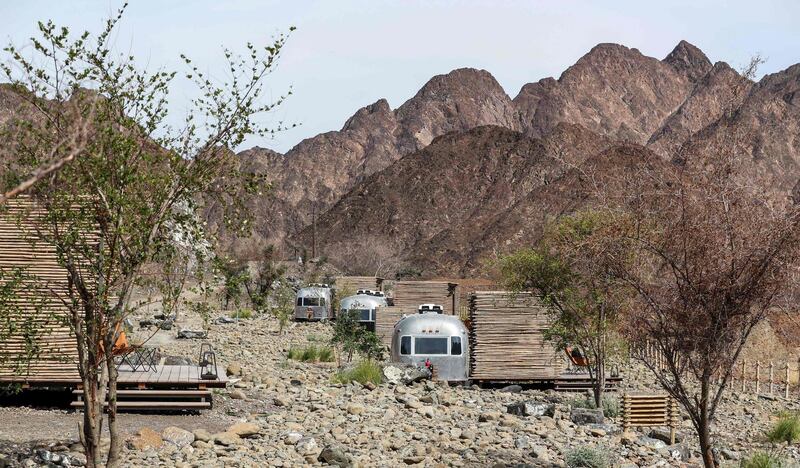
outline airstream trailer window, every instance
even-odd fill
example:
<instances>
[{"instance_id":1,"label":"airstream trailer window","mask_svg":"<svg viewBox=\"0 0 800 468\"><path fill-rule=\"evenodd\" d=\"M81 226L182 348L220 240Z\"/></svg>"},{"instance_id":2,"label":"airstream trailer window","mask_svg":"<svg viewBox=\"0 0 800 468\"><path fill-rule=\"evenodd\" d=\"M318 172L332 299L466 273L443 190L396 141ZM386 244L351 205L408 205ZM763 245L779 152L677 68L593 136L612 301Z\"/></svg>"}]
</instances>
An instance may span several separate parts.
<instances>
[{"instance_id":1,"label":"airstream trailer window","mask_svg":"<svg viewBox=\"0 0 800 468\"><path fill-rule=\"evenodd\" d=\"M303 298L298 296L296 305L299 306L303 306Z\"/></svg>"},{"instance_id":2,"label":"airstream trailer window","mask_svg":"<svg viewBox=\"0 0 800 468\"><path fill-rule=\"evenodd\" d=\"M448 339L445 337L415 337L414 352L417 355L446 355L448 352Z\"/></svg>"},{"instance_id":3,"label":"airstream trailer window","mask_svg":"<svg viewBox=\"0 0 800 468\"><path fill-rule=\"evenodd\" d=\"M409 336L402 336L401 339L400 354L403 355L410 355L411 353L411 337Z\"/></svg>"},{"instance_id":4,"label":"airstream trailer window","mask_svg":"<svg viewBox=\"0 0 800 468\"><path fill-rule=\"evenodd\" d=\"M453 355L461 355L462 353L461 342L461 337L456 336L452 336L451 339L451 350L450 354Z\"/></svg>"},{"instance_id":5,"label":"airstream trailer window","mask_svg":"<svg viewBox=\"0 0 800 468\"><path fill-rule=\"evenodd\" d=\"M307 297L303 299L305 300L303 305L308 306L319 306L320 304L320 298L314 297Z\"/></svg>"},{"instance_id":6,"label":"airstream trailer window","mask_svg":"<svg viewBox=\"0 0 800 468\"><path fill-rule=\"evenodd\" d=\"M370 321L371 319L371 310L367 309L360 309L359 312L360 320L363 321Z\"/></svg>"}]
</instances>

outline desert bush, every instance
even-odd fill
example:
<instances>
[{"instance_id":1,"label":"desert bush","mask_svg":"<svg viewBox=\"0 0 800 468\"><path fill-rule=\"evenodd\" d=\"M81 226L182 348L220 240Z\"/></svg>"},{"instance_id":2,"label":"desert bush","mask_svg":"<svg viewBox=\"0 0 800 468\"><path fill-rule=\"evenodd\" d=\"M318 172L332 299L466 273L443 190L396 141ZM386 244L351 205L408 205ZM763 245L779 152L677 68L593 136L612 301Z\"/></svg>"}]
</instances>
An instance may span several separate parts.
<instances>
[{"instance_id":1,"label":"desert bush","mask_svg":"<svg viewBox=\"0 0 800 468\"><path fill-rule=\"evenodd\" d=\"M360 362L353 368L341 371L334 375L333 382L336 383L347 384L353 382L358 382L363 385L365 385L370 382L376 385L380 384L382 380L382 369L379 364L372 360L365 360Z\"/></svg>"},{"instance_id":2,"label":"desert bush","mask_svg":"<svg viewBox=\"0 0 800 468\"><path fill-rule=\"evenodd\" d=\"M301 360L302 353L302 349L301 348L297 348L293 346L288 350L287 354L287 358L291 360Z\"/></svg>"},{"instance_id":3,"label":"desert bush","mask_svg":"<svg viewBox=\"0 0 800 468\"><path fill-rule=\"evenodd\" d=\"M800 417L795 413L784 413L780 415L778 420L771 430L767 433L767 437L770 442L786 442L791 444L800 438Z\"/></svg>"},{"instance_id":4,"label":"desert bush","mask_svg":"<svg viewBox=\"0 0 800 468\"><path fill-rule=\"evenodd\" d=\"M275 290L286 271L286 267L280 264L273 245L269 245L261 251L254 273L248 277L244 284L244 286L253 308L258 311L264 311L268 309L269 299Z\"/></svg>"},{"instance_id":5,"label":"desert bush","mask_svg":"<svg viewBox=\"0 0 800 468\"><path fill-rule=\"evenodd\" d=\"M753 453L752 455L743 459L740 463L740 468L783 468L785 465L783 459L774 453L762 451Z\"/></svg>"},{"instance_id":6,"label":"desert bush","mask_svg":"<svg viewBox=\"0 0 800 468\"><path fill-rule=\"evenodd\" d=\"M234 316L235 318L244 319L249 319L253 317L255 312L251 309L239 309L235 312Z\"/></svg>"},{"instance_id":7,"label":"desert bush","mask_svg":"<svg viewBox=\"0 0 800 468\"><path fill-rule=\"evenodd\" d=\"M565 456L565 461L568 468L606 468L611 466L608 454L605 450L596 447L584 446L569 450Z\"/></svg>"}]
</instances>

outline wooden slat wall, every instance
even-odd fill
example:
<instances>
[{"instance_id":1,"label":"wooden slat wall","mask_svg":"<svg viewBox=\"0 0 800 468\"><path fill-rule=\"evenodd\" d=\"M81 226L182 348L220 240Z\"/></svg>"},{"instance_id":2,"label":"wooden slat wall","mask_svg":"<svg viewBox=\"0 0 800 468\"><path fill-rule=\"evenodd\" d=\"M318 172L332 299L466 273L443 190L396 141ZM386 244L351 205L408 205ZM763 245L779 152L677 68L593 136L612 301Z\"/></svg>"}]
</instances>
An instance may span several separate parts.
<instances>
[{"instance_id":1,"label":"wooden slat wall","mask_svg":"<svg viewBox=\"0 0 800 468\"><path fill-rule=\"evenodd\" d=\"M394 326L402 317L404 315L417 313L415 308L392 306L394 307L381 307L376 310L376 333L387 348L391 348L391 343Z\"/></svg>"},{"instance_id":2,"label":"wooden slat wall","mask_svg":"<svg viewBox=\"0 0 800 468\"><path fill-rule=\"evenodd\" d=\"M68 310L58 297L54 297L53 291L65 293L67 289L67 271L58 264L54 246L41 242L31 243L36 237L35 225L43 215L28 198L19 198L6 203L4 211L0 211L0 266L5 272L17 267L25 268L24 272L34 278L26 283L14 301L21 313L6 317L0 314L0 336L10 335L0 343L0 383L63 382L80 380L77 367L77 350L74 336L67 322ZM24 357L26 352L26 341L30 341L28 351L32 346L37 354L31 359ZM32 336L22 331L23 325L34 331Z\"/></svg>"},{"instance_id":3,"label":"wooden slat wall","mask_svg":"<svg viewBox=\"0 0 800 468\"><path fill-rule=\"evenodd\" d=\"M399 281L395 283L394 294L394 305L398 307L408 307L412 308L416 311L420 304L431 303L443 306L445 315L455 315L459 302L459 289L458 284L454 283L438 281Z\"/></svg>"},{"instance_id":4,"label":"wooden slat wall","mask_svg":"<svg viewBox=\"0 0 800 468\"><path fill-rule=\"evenodd\" d=\"M343 276L336 278L335 286L339 290L348 289L354 292L360 289L378 290L382 290L383 278L380 278L372 276Z\"/></svg>"},{"instance_id":5,"label":"wooden slat wall","mask_svg":"<svg viewBox=\"0 0 800 468\"><path fill-rule=\"evenodd\" d=\"M565 367L563 353L544 339L543 333L549 322L547 311L535 296L529 293L514 293L502 291L478 291L470 295L470 304L471 378L477 380L496 380L500 381L550 379L560 375Z\"/></svg>"}]
</instances>

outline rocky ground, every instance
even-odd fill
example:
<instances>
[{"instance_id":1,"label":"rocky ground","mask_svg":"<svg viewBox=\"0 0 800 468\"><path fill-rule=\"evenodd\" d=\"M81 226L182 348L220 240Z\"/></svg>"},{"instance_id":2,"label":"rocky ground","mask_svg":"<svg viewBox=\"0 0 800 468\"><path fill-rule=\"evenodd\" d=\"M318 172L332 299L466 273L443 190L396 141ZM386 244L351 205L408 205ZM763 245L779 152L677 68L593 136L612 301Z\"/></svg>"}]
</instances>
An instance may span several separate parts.
<instances>
[{"instance_id":1,"label":"rocky ground","mask_svg":"<svg viewBox=\"0 0 800 468\"><path fill-rule=\"evenodd\" d=\"M370 466L562 466L569 451L586 446L603 449L617 466L676 466L699 463L689 421L684 421L680 436L685 442L668 447L664 432L644 430L622 434L620 417L603 417L595 411L575 407L580 395L517 388L483 389L476 387L451 387L429 381L371 386L333 384L330 379L336 371L336 363L302 363L286 359L288 347L325 342L329 336L328 324L293 324L280 336L275 321L267 316L231 323L211 325L208 338L231 374L231 385L215 395L214 408L199 415L123 415L123 429L128 439L125 449L126 466L226 467L319 465ZM69 411L7 407L0 411L0 466L80 465L82 461L74 431L80 415ZM768 395L756 396L732 392L720 411L717 435L722 457L733 467L741 456L769 445L762 438L778 411L799 409L797 400ZM195 357L200 340L173 340L180 321L173 330L159 332L158 342L165 355ZM645 373L628 369L628 387L646 388ZM795 447L780 447L783 456L800 461L800 453Z\"/></svg>"}]
</instances>

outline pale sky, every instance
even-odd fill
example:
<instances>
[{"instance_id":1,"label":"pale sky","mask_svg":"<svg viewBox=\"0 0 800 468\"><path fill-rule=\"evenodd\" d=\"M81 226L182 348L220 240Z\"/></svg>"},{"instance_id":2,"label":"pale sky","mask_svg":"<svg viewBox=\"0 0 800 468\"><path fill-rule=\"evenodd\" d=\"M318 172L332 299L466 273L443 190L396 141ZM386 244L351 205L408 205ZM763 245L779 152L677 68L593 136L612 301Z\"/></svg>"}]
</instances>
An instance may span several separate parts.
<instances>
[{"instance_id":1,"label":"pale sky","mask_svg":"<svg viewBox=\"0 0 800 468\"><path fill-rule=\"evenodd\" d=\"M283 120L301 125L272 139L250 138L240 149L256 145L284 152L304 138L339 128L359 108L385 97L394 109L412 96L431 77L463 66L489 70L512 98L524 84L559 74L599 42L613 42L640 49L646 55L662 58L683 38L701 48L713 62L722 60L739 69L756 52L769 59L760 72L773 73L800 61L800 2L791 0L727 1L465 1L410 0L404 1L284 0L132 0L115 43L118 49L134 52L141 64L181 70L178 55L183 52L211 72L222 71L222 46L241 51L247 41L265 45L274 34L296 25L276 72L269 79L269 88L276 97L292 86L294 94L282 107L264 118L267 123ZM36 29L36 21L50 19L71 29L97 31L104 20L123 3L117 0L31 0L21 1L0 0L0 42L24 46ZM192 90L177 85L173 97L177 110L191 97Z\"/></svg>"}]
</instances>

